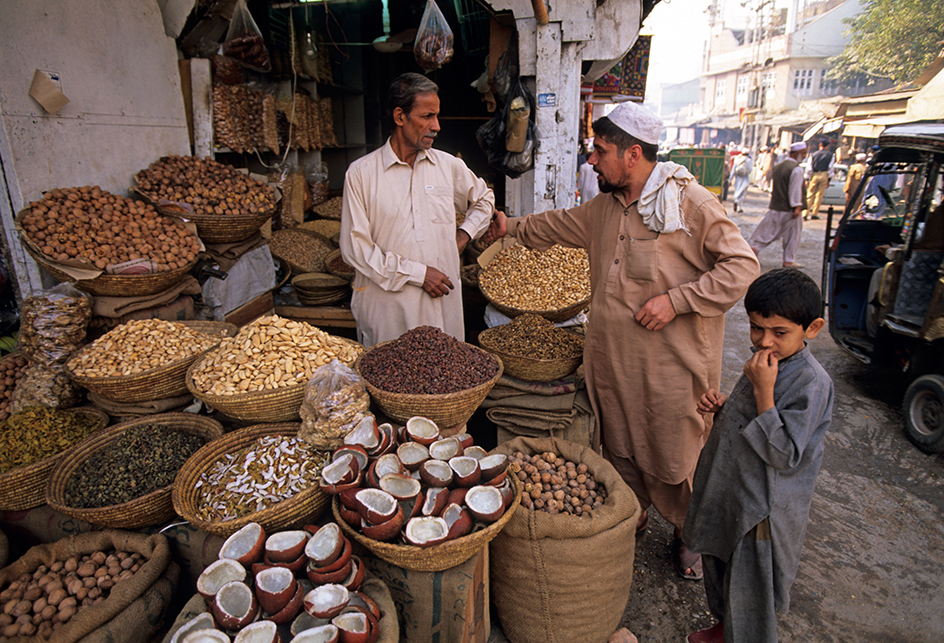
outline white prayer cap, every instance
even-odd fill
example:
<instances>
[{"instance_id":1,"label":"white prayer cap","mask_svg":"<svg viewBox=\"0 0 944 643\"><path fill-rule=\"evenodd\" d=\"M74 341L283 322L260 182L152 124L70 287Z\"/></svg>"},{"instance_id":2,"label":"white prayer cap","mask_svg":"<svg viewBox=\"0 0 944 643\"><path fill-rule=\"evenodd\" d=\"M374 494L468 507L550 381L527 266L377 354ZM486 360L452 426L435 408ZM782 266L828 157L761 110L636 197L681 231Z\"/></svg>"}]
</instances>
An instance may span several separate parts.
<instances>
[{"instance_id":1,"label":"white prayer cap","mask_svg":"<svg viewBox=\"0 0 944 643\"><path fill-rule=\"evenodd\" d=\"M868 156L864 153L857 153L855 159L857 161L865 161L867 157Z\"/></svg>"},{"instance_id":2,"label":"white prayer cap","mask_svg":"<svg viewBox=\"0 0 944 643\"><path fill-rule=\"evenodd\" d=\"M637 103L627 101L619 104L607 116L616 126L640 141L654 145L658 145L663 126L662 121L654 114Z\"/></svg>"},{"instance_id":3,"label":"white prayer cap","mask_svg":"<svg viewBox=\"0 0 944 643\"><path fill-rule=\"evenodd\" d=\"M807 149L807 144L804 142L798 142L792 144L789 149L790 153L791 152L803 151Z\"/></svg>"}]
</instances>

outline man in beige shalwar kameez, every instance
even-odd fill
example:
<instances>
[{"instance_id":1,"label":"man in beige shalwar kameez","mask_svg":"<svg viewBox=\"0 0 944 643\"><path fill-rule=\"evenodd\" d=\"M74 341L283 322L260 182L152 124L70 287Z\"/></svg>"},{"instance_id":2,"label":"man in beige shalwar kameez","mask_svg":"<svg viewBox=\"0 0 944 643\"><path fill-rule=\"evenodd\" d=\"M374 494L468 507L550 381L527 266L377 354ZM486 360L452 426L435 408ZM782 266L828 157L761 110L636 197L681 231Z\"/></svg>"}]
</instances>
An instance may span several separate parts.
<instances>
[{"instance_id":1,"label":"man in beige shalwar kameez","mask_svg":"<svg viewBox=\"0 0 944 643\"><path fill-rule=\"evenodd\" d=\"M759 263L714 194L697 184L687 169L672 163L655 163L661 121L643 108L626 102L594 124L594 151L589 161L595 167L603 194L586 205L508 220L500 212L485 239L497 238L507 231L528 247L545 250L555 243L588 250L592 293L584 356L588 392L601 429L600 440L603 452L638 496L645 511L652 504L675 528L674 562L680 574L693 580L701 577L701 558L686 549L679 538L691 492L691 484L698 456L711 426L695 411L699 397L720 382L725 312L738 301L759 272ZM649 519L644 513L637 530L644 531Z\"/></svg>"}]
</instances>

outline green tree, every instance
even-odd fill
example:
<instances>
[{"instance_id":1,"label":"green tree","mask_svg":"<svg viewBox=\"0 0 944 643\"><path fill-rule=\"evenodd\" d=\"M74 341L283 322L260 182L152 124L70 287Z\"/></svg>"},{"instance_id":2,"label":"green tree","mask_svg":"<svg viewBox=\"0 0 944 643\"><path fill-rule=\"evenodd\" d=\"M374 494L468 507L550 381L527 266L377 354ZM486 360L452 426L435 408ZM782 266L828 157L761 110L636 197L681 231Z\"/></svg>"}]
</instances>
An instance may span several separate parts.
<instances>
[{"instance_id":1,"label":"green tree","mask_svg":"<svg viewBox=\"0 0 944 643\"><path fill-rule=\"evenodd\" d=\"M826 61L831 67L828 77L844 82L867 77L890 80L898 84L913 81L938 55L944 45L944 0L861 0L863 12L843 21L848 27L843 33L851 38L841 54Z\"/></svg>"}]
</instances>

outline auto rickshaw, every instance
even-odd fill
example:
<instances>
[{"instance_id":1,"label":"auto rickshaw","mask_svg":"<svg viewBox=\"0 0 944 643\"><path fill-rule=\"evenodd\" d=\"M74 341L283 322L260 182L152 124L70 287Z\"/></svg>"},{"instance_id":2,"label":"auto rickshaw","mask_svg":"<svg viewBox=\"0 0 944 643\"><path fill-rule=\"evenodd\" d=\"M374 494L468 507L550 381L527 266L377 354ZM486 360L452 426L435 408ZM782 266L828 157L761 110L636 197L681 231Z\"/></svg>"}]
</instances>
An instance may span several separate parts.
<instances>
[{"instance_id":1,"label":"auto rickshaw","mask_svg":"<svg viewBox=\"0 0 944 643\"><path fill-rule=\"evenodd\" d=\"M710 148L674 148L669 153L668 160L684 166L693 174L698 183L718 196L720 200L725 200L727 183L725 150Z\"/></svg>"},{"instance_id":2,"label":"auto rickshaw","mask_svg":"<svg viewBox=\"0 0 944 643\"><path fill-rule=\"evenodd\" d=\"M880 136L866 174L834 230L832 213L828 215L824 253L823 290L830 334L841 348L877 369L896 374L907 387L903 401L905 431L910 440L925 452L944 452L944 248L944 124L914 124L887 128Z\"/></svg>"}]
</instances>

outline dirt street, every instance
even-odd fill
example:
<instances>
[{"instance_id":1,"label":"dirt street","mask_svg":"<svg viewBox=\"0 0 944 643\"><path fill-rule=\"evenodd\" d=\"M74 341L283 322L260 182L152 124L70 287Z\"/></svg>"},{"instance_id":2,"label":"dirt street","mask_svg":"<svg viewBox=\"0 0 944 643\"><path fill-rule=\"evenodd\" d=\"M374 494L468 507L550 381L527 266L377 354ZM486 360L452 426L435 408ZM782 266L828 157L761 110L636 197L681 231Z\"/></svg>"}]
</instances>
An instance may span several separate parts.
<instances>
[{"instance_id":1,"label":"dirt street","mask_svg":"<svg viewBox=\"0 0 944 643\"><path fill-rule=\"evenodd\" d=\"M940 571L944 552L944 455L928 456L917 449L904 437L900 408L901 390L891 379L870 374L865 366L839 349L825 330L810 344L814 353L834 379L836 390L833 423L826 439L826 453L814 500L797 580L791 592L791 612L780 619L779 640L783 643L857 643L875 641L886 643L934 643L944 640L944 582ZM647 534L637 539L632 593L621 624L635 634L641 643L681 643L691 631L714 623L707 610L702 582L684 581L675 574L670 561L671 527L655 514ZM727 313L722 390L729 393L750 353L747 320L741 304ZM819 283L826 211L820 220L805 222L798 262ZM767 210L768 195L752 187L742 213L733 214L730 200L724 204L747 238ZM782 265L779 241L760 253L763 270ZM506 641L495 618L490 643Z\"/></svg>"}]
</instances>

